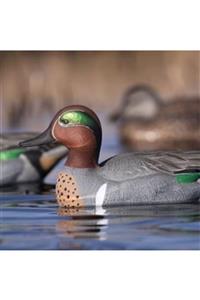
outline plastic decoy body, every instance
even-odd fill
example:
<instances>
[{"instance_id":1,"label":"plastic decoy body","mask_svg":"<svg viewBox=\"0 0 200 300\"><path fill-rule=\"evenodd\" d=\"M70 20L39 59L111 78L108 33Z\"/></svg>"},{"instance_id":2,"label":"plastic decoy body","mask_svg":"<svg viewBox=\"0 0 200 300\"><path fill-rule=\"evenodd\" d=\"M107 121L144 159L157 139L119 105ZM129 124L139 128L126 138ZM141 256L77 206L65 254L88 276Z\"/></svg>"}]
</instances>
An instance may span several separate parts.
<instances>
[{"instance_id":1,"label":"plastic decoy body","mask_svg":"<svg viewBox=\"0 0 200 300\"><path fill-rule=\"evenodd\" d=\"M26 149L18 146L19 142L23 140L29 138L34 138L39 134L30 132L28 133L8 133L0 135L0 162L1 166L0 179L0 186L12 185L27 182L38 182L43 180L44 178L52 169L67 153L67 149L63 146L57 143L49 144L41 146L37 146L30 148Z\"/></svg>"},{"instance_id":2,"label":"plastic decoy body","mask_svg":"<svg viewBox=\"0 0 200 300\"><path fill-rule=\"evenodd\" d=\"M23 147L37 146L55 141L62 143L69 151L63 171L58 174L56 186L56 195L59 206L64 207L110 206L117 205L171 203L180 203L198 201L200 197L200 185L197 180L200 178L200 151L159 152L127 153L114 156L100 164L98 162L99 154L101 146L102 132L100 121L95 113L85 106L74 105L65 107L56 114L47 130L37 137L20 143Z\"/></svg>"}]
</instances>

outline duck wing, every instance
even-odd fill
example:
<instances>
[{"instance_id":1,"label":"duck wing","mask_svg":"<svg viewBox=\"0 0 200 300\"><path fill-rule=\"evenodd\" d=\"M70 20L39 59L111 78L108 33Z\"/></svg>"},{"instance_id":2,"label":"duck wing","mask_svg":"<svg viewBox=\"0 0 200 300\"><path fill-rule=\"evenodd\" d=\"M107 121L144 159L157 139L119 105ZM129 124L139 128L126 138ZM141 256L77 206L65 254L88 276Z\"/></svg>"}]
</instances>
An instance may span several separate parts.
<instances>
[{"instance_id":1,"label":"duck wing","mask_svg":"<svg viewBox=\"0 0 200 300\"><path fill-rule=\"evenodd\" d=\"M160 173L169 174L173 175L173 174L182 172L187 171L200 171L200 151L163 151L161 152L136 152L121 154L113 157L107 160L100 164L99 173L104 177L111 180L120 181L127 180L133 178L141 177Z\"/></svg>"}]
</instances>

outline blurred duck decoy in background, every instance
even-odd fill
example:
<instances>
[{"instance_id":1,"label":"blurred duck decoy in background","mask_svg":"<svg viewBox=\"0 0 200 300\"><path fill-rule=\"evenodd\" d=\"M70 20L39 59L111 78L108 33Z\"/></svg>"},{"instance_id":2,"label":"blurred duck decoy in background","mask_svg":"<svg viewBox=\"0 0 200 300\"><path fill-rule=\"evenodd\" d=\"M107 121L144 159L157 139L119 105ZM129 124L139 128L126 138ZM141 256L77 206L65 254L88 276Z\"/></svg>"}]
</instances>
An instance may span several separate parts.
<instances>
[{"instance_id":1,"label":"blurred duck decoy in background","mask_svg":"<svg viewBox=\"0 0 200 300\"><path fill-rule=\"evenodd\" d=\"M20 143L22 147L40 146L40 145L56 141L61 143L69 150L66 163L63 171L59 173L56 186L56 193L59 206L68 208L96 206L97 207L117 205L144 204L169 203L180 203L198 201L200 198L200 185L198 181L200 177L200 151L185 151L133 153L121 154L110 158L98 165L98 160L101 146L102 134L101 124L96 114L91 110L84 106L74 105L65 107L58 112L55 116L47 129L37 137L31 139Z\"/></svg>"},{"instance_id":2,"label":"blurred duck decoy in background","mask_svg":"<svg viewBox=\"0 0 200 300\"><path fill-rule=\"evenodd\" d=\"M185 150L200 149L200 98L196 97L187 98L185 97L180 97L165 103L161 100L159 95L150 87L143 85L139 85L128 89L124 95L120 110L111 115L111 121L119 121L119 125L120 139L129 149L141 151L146 150Z\"/></svg>"},{"instance_id":3,"label":"blurred duck decoy in background","mask_svg":"<svg viewBox=\"0 0 200 300\"><path fill-rule=\"evenodd\" d=\"M42 181L44 178L51 170L67 153L67 149L63 146L57 143L49 145L39 146L29 149L25 149L18 146L19 142L27 138L33 138L39 134L30 132L28 133L6 133L0 135L0 170L0 186L14 185L19 183L36 182Z\"/></svg>"}]
</instances>

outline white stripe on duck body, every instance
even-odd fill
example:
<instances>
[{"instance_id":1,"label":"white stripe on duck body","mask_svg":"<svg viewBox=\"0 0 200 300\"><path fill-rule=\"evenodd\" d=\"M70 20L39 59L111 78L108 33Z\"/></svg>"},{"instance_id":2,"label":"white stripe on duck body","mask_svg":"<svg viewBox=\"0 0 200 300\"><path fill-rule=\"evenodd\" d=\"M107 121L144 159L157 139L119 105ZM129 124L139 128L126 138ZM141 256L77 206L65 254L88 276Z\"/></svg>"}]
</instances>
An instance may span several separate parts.
<instances>
[{"instance_id":1,"label":"white stripe on duck body","mask_svg":"<svg viewBox=\"0 0 200 300\"><path fill-rule=\"evenodd\" d=\"M36 138L21 143L22 146L31 146L40 145L47 142L57 141L66 146L69 150L68 156L63 171L58 175L56 187L56 192L58 204L63 207L102 206L140 204L173 203L177 203L194 202L200 200L200 184L197 182L200 177L200 151L188 151L128 153L117 155L98 165L99 154L101 145L102 132L100 122L95 112L84 106L74 105L65 107L56 114L47 130Z\"/></svg>"}]
</instances>

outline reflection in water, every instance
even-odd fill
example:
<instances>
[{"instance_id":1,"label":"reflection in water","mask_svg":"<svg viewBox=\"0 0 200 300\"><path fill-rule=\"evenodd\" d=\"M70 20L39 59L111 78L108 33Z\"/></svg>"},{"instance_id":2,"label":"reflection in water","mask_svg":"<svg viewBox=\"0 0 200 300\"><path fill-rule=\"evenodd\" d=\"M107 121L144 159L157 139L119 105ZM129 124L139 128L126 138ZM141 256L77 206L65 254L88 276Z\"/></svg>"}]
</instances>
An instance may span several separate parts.
<instances>
[{"instance_id":1,"label":"reflection in water","mask_svg":"<svg viewBox=\"0 0 200 300\"><path fill-rule=\"evenodd\" d=\"M200 249L200 213L198 204L192 205L188 204L182 205L167 205L145 206L115 207L105 208L103 214L97 214L96 209L68 209L58 208L58 215L62 218L57 222L56 227L57 232L60 238L60 244L64 249L68 244L68 239L72 238L80 241L80 248L83 249ZM100 241L104 241L104 245L100 244ZM93 242L88 243L89 239Z\"/></svg>"},{"instance_id":2,"label":"reflection in water","mask_svg":"<svg viewBox=\"0 0 200 300\"><path fill-rule=\"evenodd\" d=\"M66 219L63 218L58 222L56 227L58 231L62 233L66 236L71 236L74 238L80 238L97 239L102 240L106 239L106 228L108 225L108 220L105 215L105 210L101 210L102 214L98 214L96 208L85 210L87 209L79 209L81 208L74 209L58 208L58 215L64 217L71 217L70 219L66 218Z\"/></svg>"},{"instance_id":3,"label":"reflection in water","mask_svg":"<svg viewBox=\"0 0 200 300\"><path fill-rule=\"evenodd\" d=\"M94 208L84 209L68 209L58 208L54 193L48 194L38 195L12 195L6 194L0 197L0 203L1 207L0 214L0 249L200 249L200 215L199 204L164 205L146 206L116 207L105 208L100 211Z\"/></svg>"}]
</instances>

